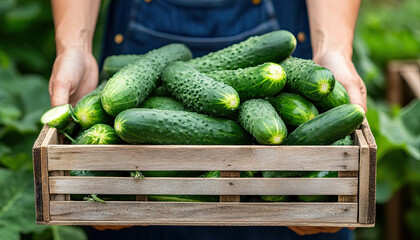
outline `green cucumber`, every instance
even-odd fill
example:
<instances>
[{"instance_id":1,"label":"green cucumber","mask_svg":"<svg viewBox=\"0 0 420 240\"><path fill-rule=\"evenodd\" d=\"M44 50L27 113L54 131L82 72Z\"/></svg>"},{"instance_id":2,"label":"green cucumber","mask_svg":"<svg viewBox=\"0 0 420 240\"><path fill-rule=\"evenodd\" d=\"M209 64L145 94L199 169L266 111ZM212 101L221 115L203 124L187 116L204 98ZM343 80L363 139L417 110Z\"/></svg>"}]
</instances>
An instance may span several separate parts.
<instances>
[{"instance_id":1,"label":"green cucumber","mask_svg":"<svg viewBox=\"0 0 420 240\"><path fill-rule=\"evenodd\" d=\"M322 195L300 195L296 197L299 199L297 200L304 202L328 202L335 201L337 200L337 196ZM310 172L303 175L303 177L310 178L323 178L334 177L338 177L338 172L328 171L318 171L314 172Z\"/></svg>"},{"instance_id":2,"label":"green cucumber","mask_svg":"<svg viewBox=\"0 0 420 240\"><path fill-rule=\"evenodd\" d=\"M125 55L117 55L109 56L105 58L103 66L103 70L107 75L107 76L111 77L121 69L140 57L141 55L131 54L127 54Z\"/></svg>"},{"instance_id":3,"label":"green cucumber","mask_svg":"<svg viewBox=\"0 0 420 240\"><path fill-rule=\"evenodd\" d=\"M96 177L123 177L127 176L127 174L126 172L116 171L98 171L80 170L71 170L70 172L70 176L76 176L85 177L89 176Z\"/></svg>"},{"instance_id":4,"label":"green cucumber","mask_svg":"<svg viewBox=\"0 0 420 240\"><path fill-rule=\"evenodd\" d=\"M286 85L288 89L300 94L308 98L308 99L317 101L324 97L329 95L332 91L336 82L334 76L331 71L326 68L314 63L312 60L301 59L292 57L285 61L280 64L286 72L288 80Z\"/></svg>"},{"instance_id":5,"label":"green cucumber","mask_svg":"<svg viewBox=\"0 0 420 240\"><path fill-rule=\"evenodd\" d=\"M201 73L186 63L182 62L176 62L167 66L162 73L162 80L164 87L168 89L175 97L182 102L185 107L194 111L214 116L229 116L239 108L240 103L240 99L237 92L231 87L222 82L218 82L202 73Z\"/></svg>"},{"instance_id":6,"label":"green cucumber","mask_svg":"<svg viewBox=\"0 0 420 240\"><path fill-rule=\"evenodd\" d=\"M329 145L340 139L341 139L348 135L358 128L365 118L365 112L361 106L353 104L345 104L332 109L319 115L311 120L297 127L286 139L285 144L290 145Z\"/></svg>"},{"instance_id":7,"label":"green cucumber","mask_svg":"<svg viewBox=\"0 0 420 240\"><path fill-rule=\"evenodd\" d=\"M218 202L219 200L219 196L191 195L149 195L147 196L149 201L159 201L178 202Z\"/></svg>"},{"instance_id":8,"label":"green cucumber","mask_svg":"<svg viewBox=\"0 0 420 240\"><path fill-rule=\"evenodd\" d=\"M296 40L292 33L284 30L276 31L259 36L251 37L240 43L232 45L224 49L209 54L202 57L193 59L187 62L192 66L201 72L211 72L217 70L233 70L235 69L256 66L266 62L279 62L289 57L296 47Z\"/></svg>"},{"instance_id":9,"label":"green cucumber","mask_svg":"<svg viewBox=\"0 0 420 240\"><path fill-rule=\"evenodd\" d=\"M220 176L220 171L209 171L202 175L201 176L201 177L212 178L219 178ZM255 171L241 171L240 173L240 177L253 177L259 172Z\"/></svg>"},{"instance_id":10,"label":"green cucumber","mask_svg":"<svg viewBox=\"0 0 420 240\"><path fill-rule=\"evenodd\" d=\"M167 97L171 97L172 95L164 86L160 86L155 89L155 90L152 94L152 96L158 96Z\"/></svg>"},{"instance_id":11,"label":"green cucumber","mask_svg":"<svg viewBox=\"0 0 420 240\"><path fill-rule=\"evenodd\" d=\"M118 115L115 120L115 129L120 138L129 143L139 144L143 143L154 144L176 144L227 145L246 144L250 143L250 138L242 128L233 121L225 119L211 117L206 115L191 112L164 110L139 108L137 109L130 109L123 112Z\"/></svg>"},{"instance_id":12,"label":"green cucumber","mask_svg":"<svg viewBox=\"0 0 420 240\"><path fill-rule=\"evenodd\" d=\"M273 96L282 90L286 83L286 73L280 65L273 63L264 63L264 64L254 67L232 70L224 70L206 73L206 75L217 81L226 83L228 85L233 87L238 93L242 101L243 100L251 98Z\"/></svg>"},{"instance_id":13,"label":"green cucumber","mask_svg":"<svg viewBox=\"0 0 420 240\"><path fill-rule=\"evenodd\" d=\"M277 111L283 120L287 125L294 126L298 126L310 120L319 115L318 111L314 105L309 101L300 95L292 93L281 93L275 97L269 99L270 102Z\"/></svg>"},{"instance_id":14,"label":"green cucumber","mask_svg":"<svg viewBox=\"0 0 420 240\"><path fill-rule=\"evenodd\" d=\"M192 171L142 171L142 174L146 177L196 177L200 176L200 172Z\"/></svg>"},{"instance_id":15,"label":"green cucumber","mask_svg":"<svg viewBox=\"0 0 420 240\"><path fill-rule=\"evenodd\" d=\"M51 127L56 128L60 130L65 129L73 122L73 109L71 105L69 104L64 104L66 105L55 106L57 107L52 108L47 111L42 115L40 120L42 124L47 124Z\"/></svg>"},{"instance_id":16,"label":"green cucumber","mask_svg":"<svg viewBox=\"0 0 420 240\"><path fill-rule=\"evenodd\" d=\"M318 101L314 101L314 104L321 109L325 111L344 104L349 104L350 102L349 96L346 90L342 84L338 81L336 81L333 91L328 95L324 97L323 97Z\"/></svg>"},{"instance_id":17,"label":"green cucumber","mask_svg":"<svg viewBox=\"0 0 420 240\"><path fill-rule=\"evenodd\" d=\"M251 99L246 101L242 104L239 112L238 121L242 127L252 134L259 143L264 144L281 144L287 135L287 129L284 123L281 118L273 107L268 101L261 99Z\"/></svg>"},{"instance_id":18,"label":"green cucumber","mask_svg":"<svg viewBox=\"0 0 420 240\"><path fill-rule=\"evenodd\" d=\"M330 145L333 145L340 146L355 145L355 143L353 139L352 139L350 135L346 136L345 138L338 140L335 142Z\"/></svg>"},{"instance_id":19,"label":"green cucumber","mask_svg":"<svg viewBox=\"0 0 420 240\"><path fill-rule=\"evenodd\" d=\"M191 52L185 45L179 44L170 44L151 51L135 60L128 65L124 67L111 78L108 81L101 95L101 101L104 109L109 115L114 116L126 109L133 108L139 106L156 88L163 69L167 65L172 62L182 60L187 60L191 58Z\"/></svg>"},{"instance_id":20,"label":"green cucumber","mask_svg":"<svg viewBox=\"0 0 420 240\"><path fill-rule=\"evenodd\" d=\"M76 139L75 145L76 144L101 144L99 145L106 144L116 144L120 142L120 140L117 135L115 131L112 127L105 124L95 124L95 125L88 129L82 132Z\"/></svg>"},{"instance_id":21,"label":"green cucumber","mask_svg":"<svg viewBox=\"0 0 420 240\"><path fill-rule=\"evenodd\" d=\"M139 107L142 108L158 109L165 110L184 111L188 111L181 103L172 97L166 97L152 96L145 100Z\"/></svg>"},{"instance_id":22,"label":"green cucumber","mask_svg":"<svg viewBox=\"0 0 420 240\"><path fill-rule=\"evenodd\" d=\"M80 125L85 129L89 128L96 124L101 123L111 123L112 119L105 111L102 106L101 101L101 94L107 82L103 82L105 83L100 84L97 88L82 98L76 105L74 109L74 114Z\"/></svg>"}]
</instances>

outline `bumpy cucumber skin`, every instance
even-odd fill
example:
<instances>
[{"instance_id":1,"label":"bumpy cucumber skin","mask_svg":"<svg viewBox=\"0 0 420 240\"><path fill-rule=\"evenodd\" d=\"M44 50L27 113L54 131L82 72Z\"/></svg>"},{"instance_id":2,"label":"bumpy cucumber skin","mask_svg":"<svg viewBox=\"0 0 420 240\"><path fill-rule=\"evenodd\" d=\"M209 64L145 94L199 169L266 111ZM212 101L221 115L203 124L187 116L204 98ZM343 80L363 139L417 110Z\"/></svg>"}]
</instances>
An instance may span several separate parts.
<instances>
[{"instance_id":1,"label":"bumpy cucumber skin","mask_svg":"<svg viewBox=\"0 0 420 240\"><path fill-rule=\"evenodd\" d=\"M103 82L105 83L100 84L97 88L82 98L76 105L74 109L74 115L80 125L84 129L89 128L96 124L101 123L111 123L112 119L105 111L102 106L101 101L101 94L107 82Z\"/></svg>"},{"instance_id":2,"label":"bumpy cucumber skin","mask_svg":"<svg viewBox=\"0 0 420 240\"><path fill-rule=\"evenodd\" d=\"M105 58L103 66L103 71L108 75L106 76L111 77L117 72L132 62L137 59L142 55L131 54L128 54L124 55L117 55L109 56Z\"/></svg>"},{"instance_id":3,"label":"bumpy cucumber skin","mask_svg":"<svg viewBox=\"0 0 420 240\"><path fill-rule=\"evenodd\" d=\"M240 43L232 45L224 49L209 54L199 58L193 59L187 62L201 72L211 72L217 70L233 70L235 69L256 66L266 62L279 62L290 56L293 52L296 46L296 40L292 33L284 30L279 30L259 36L251 37Z\"/></svg>"},{"instance_id":4,"label":"bumpy cucumber skin","mask_svg":"<svg viewBox=\"0 0 420 240\"><path fill-rule=\"evenodd\" d=\"M201 73L186 63L182 62L176 62L167 66L162 73L162 80L164 87L168 89L177 99L181 101L184 106L191 110L202 113L214 116L229 116L239 108L240 100L238 93L230 86L222 82L218 82L202 73Z\"/></svg>"},{"instance_id":5,"label":"bumpy cucumber skin","mask_svg":"<svg viewBox=\"0 0 420 240\"><path fill-rule=\"evenodd\" d=\"M298 126L310 120L319 115L318 111L314 105L309 101L303 97L297 94L291 93L281 93L275 97L269 99L270 102L277 111L281 117L284 122L288 125L293 126Z\"/></svg>"},{"instance_id":6,"label":"bumpy cucumber skin","mask_svg":"<svg viewBox=\"0 0 420 240\"><path fill-rule=\"evenodd\" d=\"M215 81L223 82L232 87L237 91L242 101L243 100L253 98L272 96L276 94L282 90L286 83L286 73L280 65L273 63L264 63L264 64L254 67L232 70L225 70L210 72L205 75L212 77Z\"/></svg>"},{"instance_id":7,"label":"bumpy cucumber skin","mask_svg":"<svg viewBox=\"0 0 420 240\"><path fill-rule=\"evenodd\" d=\"M107 83L102 93L101 100L104 109L109 115L114 116L126 109L133 108L139 106L155 89L162 72L163 68L171 62L187 60L191 59L192 55L190 51L185 45L179 44L170 44L151 51L126 66L116 73Z\"/></svg>"},{"instance_id":8,"label":"bumpy cucumber skin","mask_svg":"<svg viewBox=\"0 0 420 240\"><path fill-rule=\"evenodd\" d=\"M186 144L209 145L236 145L247 144L251 142L250 136L236 123L230 120L212 117L196 113L190 112L139 108L137 109L130 109L123 112L118 115L115 120L115 129L118 135L125 141L129 143L138 144L146 143L151 144Z\"/></svg>"},{"instance_id":9,"label":"bumpy cucumber skin","mask_svg":"<svg viewBox=\"0 0 420 240\"><path fill-rule=\"evenodd\" d=\"M252 134L259 143L272 145L281 144L287 136L287 129L284 123L272 105L268 101L261 99L251 99L242 103L239 113L238 121L242 127Z\"/></svg>"},{"instance_id":10,"label":"bumpy cucumber skin","mask_svg":"<svg viewBox=\"0 0 420 240\"><path fill-rule=\"evenodd\" d=\"M322 98L318 101L314 101L314 104L322 110L326 111L335 107L345 104L349 104L350 102L349 96L346 90L342 84L338 81L336 81L335 85L333 90L329 95Z\"/></svg>"},{"instance_id":11,"label":"bumpy cucumber skin","mask_svg":"<svg viewBox=\"0 0 420 240\"><path fill-rule=\"evenodd\" d=\"M287 76L287 82L286 87L294 92L298 93L312 100L317 101L324 97L329 95L332 91L335 84L335 80L334 76L331 71L315 63L311 60L296 58L292 57L287 60L281 63L281 65L286 72Z\"/></svg>"},{"instance_id":12,"label":"bumpy cucumber skin","mask_svg":"<svg viewBox=\"0 0 420 240\"><path fill-rule=\"evenodd\" d=\"M290 145L329 145L336 141L345 137L357 129L364 120L365 114L364 110L360 106L353 104L345 104L332 109L319 115L311 120L297 127L286 139L285 144Z\"/></svg>"},{"instance_id":13,"label":"bumpy cucumber skin","mask_svg":"<svg viewBox=\"0 0 420 240\"><path fill-rule=\"evenodd\" d=\"M196 177L200 176L201 172L191 171L142 171L141 173L146 177Z\"/></svg>"},{"instance_id":14,"label":"bumpy cucumber skin","mask_svg":"<svg viewBox=\"0 0 420 240\"><path fill-rule=\"evenodd\" d=\"M215 196L195 195L148 195L148 200L151 201L161 201L180 202L218 202L219 200L219 196Z\"/></svg>"},{"instance_id":15,"label":"bumpy cucumber skin","mask_svg":"<svg viewBox=\"0 0 420 240\"><path fill-rule=\"evenodd\" d=\"M299 199L297 200L304 202L321 202L336 201L337 197L338 196L318 195L300 195L296 197ZM303 175L303 177L310 178L323 178L334 177L338 177L338 173L337 172L329 171L317 171L315 172L310 172Z\"/></svg>"},{"instance_id":16,"label":"bumpy cucumber skin","mask_svg":"<svg viewBox=\"0 0 420 240\"><path fill-rule=\"evenodd\" d=\"M355 145L355 143L353 139L352 139L350 135L346 136L345 138L338 140L331 144L332 145L340 146L344 146Z\"/></svg>"},{"instance_id":17,"label":"bumpy cucumber skin","mask_svg":"<svg viewBox=\"0 0 420 240\"><path fill-rule=\"evenodd\" d=\"M181 103L172 97L167 97L151 96L142 103L139 107L141 108L158 109L165 110L184 111L188 111Z\"/></svg>"},{"instance_id":18,"label":"bumpy cucumber skin","mask_svg":"<svg viewBox=\"0 0 420 240\"><path fill-rule=\"evenodd\" d=\"M81 133L76 139L76 143L74 144L82 144L80 145L89 144L99 145L108 144L116 144L120 142L120 140L117 135L115 131L111 126L104 124L97 124Z\"/></svg>"}]
</instances>

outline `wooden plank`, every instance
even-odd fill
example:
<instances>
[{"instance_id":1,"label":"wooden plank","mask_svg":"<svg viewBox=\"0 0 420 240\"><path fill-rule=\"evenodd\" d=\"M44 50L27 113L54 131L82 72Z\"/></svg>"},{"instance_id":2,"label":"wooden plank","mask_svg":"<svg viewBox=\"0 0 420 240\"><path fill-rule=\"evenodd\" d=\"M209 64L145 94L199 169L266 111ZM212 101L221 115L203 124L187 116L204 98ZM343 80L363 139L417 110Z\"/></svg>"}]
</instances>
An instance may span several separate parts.
<instances>
[{"instance_id":1,"label":"wooden plank","mask_svg":"<svg viewBox=\"0 0 420 240\"><path fill-rule=\"evenodd\" d=\"M144 221L53 221L47 222L37 222L37 224L50 225L80 225L89 226L93 225L118 226L146 226L155 225L178 226L288 226L291 224L287 221L257 222L237 222L239 221L231 222L172 222L168 221L162 222L152 222L144 223ZM370 228L376 226L373 224L345 223L337 223L325 222L319 221L321 222L311 223L300 222L292 223L296 226L325 227L357 228L361 227L366 228Z\"/></svg>"},{"instance_id":2,"label":"wooden plank","mask_svg":"<svg viewBox=\"0 0 420 240\"><path fill-rule=\"evenodd\" d=\"M402 78L407 84L412 91L415 97L419 99L420 97L420 68L417 64L413 63L412 64L402 65L401 66L399 70L399 72Z\"/></svg>"},{"instance_id":3,"label":"wooden plank","mask_svg":"<svg viewBox=\"0 0 420 240\"><path fill-rule=\"evenodd\" d=\"M359 220L360 223L367 223L367 213L369 194L369 149L365 139L361 130L356 130L356 134L355 143L360 146L360 159L359 182Z\"/></svg>"},{"instance_id":4,"label":"wooden plank","mask_svg":"<svg viewBox=\"0 0 420 240\"><path fill-rule=\"evenodd\" d=\"M44 212L43 203L44 201L42 193L43 188L42 179L42 161L41 146L44 141L49 128L48 125L44 125L40 133L33 146L32 152L33 154L33 162L34 184L35 205L36 221L44 221Z\"/></svg>"},{"instance_id":5,"label":"wooden plank","mask_svg":"<svg viewBox=\"0 0 420 240\"><path fill-rule=\"evenodd\" d=\"M153 145L78 145L51 145L49 149L49 170L99 170L108 171L113 170L132 171L141 170L145 171L149 170L198 171L215 171L219 170L230 171L318 171L358 171L359 146L258 146L254 145L242 146L203 146L169 145L165 146Z\"/></svg>"},{"instance_id":6,"label":"wooden plank","mask_svg":"<svg viewBox=\"0 0 420 240\"><path fill-rule=\"evenodd\" d=\"M388 102L391 103L399 103L403 102L403 97L402 92L403 86L401 77L399 73L400 64L398 62L392 61L387 64L386 82L386 97Z\"/></svg>"},{"instance_id":7,"label":"wooden plank","mask_svg":"<svg viewBox=\"0 0 420 240\"><path fill-rule=\"evenodd\" d=\"M49 221L50 217L49 213L50 207L49 181L48 162L48 146L51 144L57 144L58 142L58 138L57 129L55 128L48 128L45 138L41 145L41 178L42 186L43 192L42 190L43 205L44 217L44 221Z\"/></svg>"},{"instance_id":8,"label":"wooden plank","mask_svg":"<svg viewBox=\"0 0 420 240\"><path fill-rule=\"evenodd\" d=\"M227 223L238 222L255 223L286 222L290 225L301 222L310 223L328 222L335 223L357 223L357 203L198 203L176 202L107 202L103 203L68 201L70 202L56 201L51 201L51 220L58 221L135 221L139 223L150 224L179 223L183 223L187 222L192 223L196 222L215 223Z\"/></svg>"},{"instance_id":9,"label":"wooden plank","mask_svg":"<svg viewBox=\"0 0 420 240\"><path fill-rule=\"evenodd\" d=\"M371 224L375 224L376 210L376 179L377 159L376 155L377 151L377 146L373 135L371 131L368 123L366 119L363 123L361 128L367 144L369 149L369 170L368 189L368 193L367 206L364 206L365 208L367 218L366 219L366 223Z\"/></svg>"},{"instance_id":10,"label":"wooden plank","mask_svg":"<svg viewBox=\"0 0 420 240\"><path fill-rule=\"evenodd\" d=\"M338 198L338 202L357 202L358 187L356 183L356 191L354 195L339 195ZM358 172L356 171L352 172L338 172L338 177L341 178L348 178L353 179L354 177L357 182L358 180Z\"/></svg>"},{"instance_id":11,"label":"wooden plank","mask_svg":"<svg viewBox=\"0 0 420 240\"><path fill-rule=\"evenodd\" d=\"M137 180L129 177L50 177L50 192L53 194L106 194L155 195L167 194L172 195L279 195L357 195L358 183L357 178L146 178Z\"/></svg>"},{"instance_id":12,"label":"wooden plank","mask_svg":"<svg viewBox=\"0 0 420 240\"><path fill-rule=\"evenodd\" d=\"M220 195L220 202L240 202L240 196L238 195L233 195L232 191L228 191L232 194L228 195ZM221 171L220 173L220 177L223 178L239 178L240 176L240 171ZM235 185L233 181L229 181L231 182L226 182L230 185L227 187L231 186L235 186ZM220 194L220 193L221 192L217 193ZM237 179L232 179L235 180Z\"/></svg>"}]
</instances>

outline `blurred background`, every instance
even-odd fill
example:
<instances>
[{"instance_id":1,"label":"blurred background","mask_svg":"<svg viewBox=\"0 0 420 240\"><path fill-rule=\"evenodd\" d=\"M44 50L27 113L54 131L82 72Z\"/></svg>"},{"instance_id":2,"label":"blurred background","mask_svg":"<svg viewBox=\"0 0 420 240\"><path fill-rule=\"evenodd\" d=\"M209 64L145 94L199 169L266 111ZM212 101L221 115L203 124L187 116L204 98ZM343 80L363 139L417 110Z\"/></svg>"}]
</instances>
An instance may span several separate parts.
<instances>
[{"instance_id":1,"label":"blurred background","mask_svg":"<svg viewBox=\"0 0 420 240\"><path fill-rule=\"evenodd\" d=\"M386 239L390 240L403 239L419 239L420 231L420 86L418 79L420 62L420 0L393 0L381 1L365 0L362 4L354 45L354 62L368 89L368 109L367 116L378 146L377 191L377 211L376 228L356 229L356 240ZM5 240L20 239L48 240L87 239L82 228L66 226L35 226L32 165L31 148L41 128L39 121L41 115L50 105L48 90L48 80L55 55L54 32L50 5L49 1L21 0L0 0L0 238ZM99 58L106 8L110 1L103 0L94 42L94 55Z\"/></svg>"}]
</instances>

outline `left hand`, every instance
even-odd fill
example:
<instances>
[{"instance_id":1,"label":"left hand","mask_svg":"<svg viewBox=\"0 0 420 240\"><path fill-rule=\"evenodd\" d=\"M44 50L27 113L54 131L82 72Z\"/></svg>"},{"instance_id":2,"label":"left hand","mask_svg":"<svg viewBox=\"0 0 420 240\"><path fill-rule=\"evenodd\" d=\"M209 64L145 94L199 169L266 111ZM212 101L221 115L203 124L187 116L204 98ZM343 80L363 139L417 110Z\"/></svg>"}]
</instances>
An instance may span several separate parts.
<instances>
[{"instance_id":1,"label":"left hand","mask_svg":"<svg viewBox=\"0 0 420 240\"><path fill-rule=\"evenodd\" d=\"M342 229L338 227L305 227L307 226L302 227L298 226L299 227L292 226L287 227L299 235L308 235L320 233L335 233ZM355 228L351 228L352 230Z\"/></svg>"},{"instance_id":2,"label":"left hand","mask_svg":"<svg viewBox=\"0 0 420 240\"><path fill-rule=\"evenodd\" d=\"M366 112L367 108L367 94L365 85L363 81L357 72L351 59L345 56L339 52L330 50L332 51L326 51L321 55L314 57L314 61L318 64L325 67L331 71L334 75L336 80L340 81L347 91L349 95L351 103L360 105Z\"/></svg>"}]
</instances>

